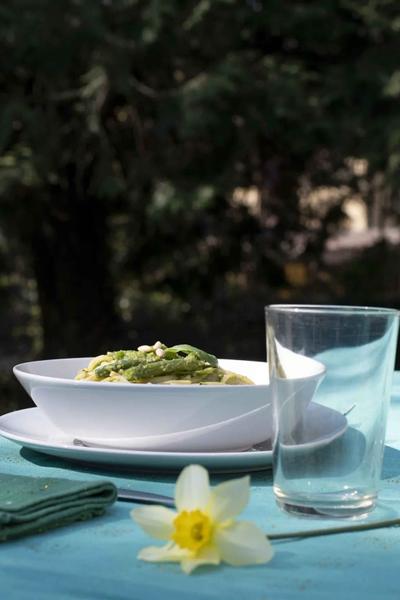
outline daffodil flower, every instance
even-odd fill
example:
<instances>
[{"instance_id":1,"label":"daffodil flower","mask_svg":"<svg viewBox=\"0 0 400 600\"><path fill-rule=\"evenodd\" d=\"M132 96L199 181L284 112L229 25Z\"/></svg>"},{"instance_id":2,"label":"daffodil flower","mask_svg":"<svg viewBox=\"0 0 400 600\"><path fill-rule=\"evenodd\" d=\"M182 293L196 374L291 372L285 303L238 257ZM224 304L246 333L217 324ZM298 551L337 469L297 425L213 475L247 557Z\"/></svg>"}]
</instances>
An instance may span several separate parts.
<instances>
[{"instance_id":1,"label":"daffodil flower","mask_svg":"<svg viewBox=\"0 0 400 600\"><path fill-rule=\"evenodd\" d=\"M235 517L244 509L248 502L250 490L250 480L248 476L228 481L210 489L208 471L199 465L190 465L183 470L177 480L175 491L175 503L177 511L160 506L138 507L131 512L132 518L151 536L167 542L164 546L149 546L139 551L138 558L146 561L165 562L180 562L183 571L188 574L201 565L210 564L217 565L222 561L234 566L266 563L273 557L272 546L262 531L254 523L243 521L236 521Z\"/></svg>"}]
</instances>

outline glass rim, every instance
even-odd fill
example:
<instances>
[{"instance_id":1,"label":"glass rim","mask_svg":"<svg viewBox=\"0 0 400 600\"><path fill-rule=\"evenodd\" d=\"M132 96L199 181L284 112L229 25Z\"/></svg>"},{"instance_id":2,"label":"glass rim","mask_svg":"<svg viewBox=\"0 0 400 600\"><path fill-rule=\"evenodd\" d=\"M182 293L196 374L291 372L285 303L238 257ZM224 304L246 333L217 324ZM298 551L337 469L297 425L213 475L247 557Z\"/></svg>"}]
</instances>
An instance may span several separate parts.
<instances>
[{"instance_id":1,"label":"glass rim","mask_svg":"<svg viewBox=\"0 0 400 600\"><path fill-rule=\"evenodd\" d=\"M355 305L348 305L298 304L273 304L265 306L265 312L273 311L275 312L288 313L290 312L295 313L316 314L320 313L332 314L363 315L399 316L400 312L398 309L392 308Z\"/></svg>"}]
</instances>

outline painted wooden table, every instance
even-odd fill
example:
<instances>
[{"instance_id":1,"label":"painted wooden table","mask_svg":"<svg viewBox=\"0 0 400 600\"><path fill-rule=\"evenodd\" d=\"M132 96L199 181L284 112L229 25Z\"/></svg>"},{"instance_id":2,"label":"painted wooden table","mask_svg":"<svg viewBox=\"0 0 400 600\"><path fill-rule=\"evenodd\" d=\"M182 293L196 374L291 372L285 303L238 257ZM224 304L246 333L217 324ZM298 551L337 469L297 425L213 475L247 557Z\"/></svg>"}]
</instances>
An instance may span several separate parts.
<instances>
[{"instance_id":1,"label":"painted wooden table","mask_svg":"<svg viewBox=\"0 0 400 600\"><path fill-rule=\"evenodd\" d=\"M132 522L129 513L134 504L117 502L108 510L106 515L92 520L0 545L0 597L5 600L80 599L164 599L220 599L273 600L299 598L322 600L338 598L372 600L378 598L398 600L400 596L400 528L394 527L304 539L274 541L275 556L268 565L242 568L210 567L200 569L190 576L184 575L177 564L151 564L138 561L135 556L140 548L153 542ZM172 495L176 475L149 474L96 469L77 463L73 463L21 448L0 437L0 467L2 472L38 476L54 476L81 479L109 478L118 486ZM389 417L382 489L379 506L370 519L400 515L400 373L396 373ZM252 473L252 491L250 503L243 516L254 521L266 531L300 530L314 526L316 522L285 515L276 507L272 493L270 471ZM231 477L212 477L212 484ZM338 524L324 521L324 526Z\"/></svg>"}]
</instances>

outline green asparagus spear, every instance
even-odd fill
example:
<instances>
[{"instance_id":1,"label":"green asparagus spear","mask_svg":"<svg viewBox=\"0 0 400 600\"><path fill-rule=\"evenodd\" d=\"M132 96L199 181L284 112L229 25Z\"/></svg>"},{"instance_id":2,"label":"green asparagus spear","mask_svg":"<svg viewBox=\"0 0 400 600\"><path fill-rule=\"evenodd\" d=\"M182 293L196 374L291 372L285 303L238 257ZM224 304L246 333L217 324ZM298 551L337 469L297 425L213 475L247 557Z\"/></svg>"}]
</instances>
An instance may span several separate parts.
<instances>
[{"instance_id":1,"label":"green asparagus spear","mask_svg":"<svg viewBox=\"0 0 400 600\"><path fill-rule=\"evenodd\" d=\"M136 365L125 371L124 376L130 381L149 379L169 374L179 375L181 374L193 372L205 366L204 362L191 355L181 358L160 360Z\"/></svg>"},{"instance_id":2,"label":"green asparagus spear","mask_svg":"<svg viewBox=\"0 0 400 600\"><path fill-rule=\"evenodd\" d=\"M188 355L193 354L197 358L212 366L216 367L218 365L218 361L217 357L193 346L184 344L176 345L168 349L174 351L178 354L184 355Z\"/></svg>"},{"instance_id":3,"label":"green asparagus spear","mask_svg":"<svg viewBox=\"0 0 400 600\"><path fill-rule=\"evenodd\" d=\"M111 372L122 372L127 369L136 365L143 363L143 361L149 361L152 359L143 353L131 351L125 353L125 357L121 358L98 367L95 370L96 377L103 378L109 376ZM114 354L118 354L121 355L122 350Z\"/></svg>"}]
</instances>

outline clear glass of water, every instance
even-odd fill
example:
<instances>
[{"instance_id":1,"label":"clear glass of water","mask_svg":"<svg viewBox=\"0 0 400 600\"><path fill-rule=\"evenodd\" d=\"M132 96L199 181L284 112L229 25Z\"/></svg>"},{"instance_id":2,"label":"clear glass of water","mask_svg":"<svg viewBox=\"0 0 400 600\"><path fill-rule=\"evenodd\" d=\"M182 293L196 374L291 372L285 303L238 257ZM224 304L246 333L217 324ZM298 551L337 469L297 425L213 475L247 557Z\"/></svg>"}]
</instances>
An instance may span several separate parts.
<instances>
[{"instance_id":1,"label":"clear glass of water","mask_svg":"<svg viewBox=\"0 0 400 600\"><path fill-rule=\"evenodd\" d=\"M266 308L267 350L274 411L275 436L273 454L274 493L279 506L290 513L318 517L360 517L374 508L378 493L382 464L387 416L397 343L399 312L391 309L362 307L311 305L271 305Z\"/></svg>"}]
</instances>

